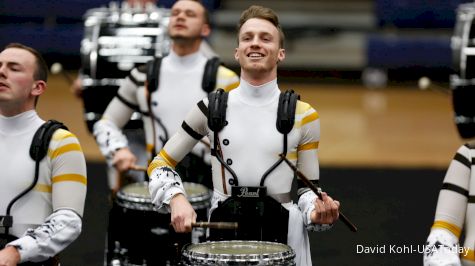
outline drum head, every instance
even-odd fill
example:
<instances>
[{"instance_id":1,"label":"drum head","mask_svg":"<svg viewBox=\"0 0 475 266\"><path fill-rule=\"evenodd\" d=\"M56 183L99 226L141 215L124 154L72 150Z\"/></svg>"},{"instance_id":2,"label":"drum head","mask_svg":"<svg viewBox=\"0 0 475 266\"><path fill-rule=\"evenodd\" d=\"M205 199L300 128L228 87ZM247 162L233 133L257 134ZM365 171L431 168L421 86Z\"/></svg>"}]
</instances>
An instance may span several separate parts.
<instances>
[{"instance_id":1,"label":"drum head","mask_svg":"<svg viewBox=\"0 0 475 266\"><path fill-rule=\"evenodd\" d=\"M295 255L294 251L288 246L284 244L272 242L248 241L222 241L220 242L208 242L188 245L183 250L184 263L187 265L268 265L295 265L294 261Z\"/></svg>"},{"instance_id":2,"label":"drum head","mask_svg":"<svg viewBox=\"0 0 475 266\"><path fill-rule=\"evenodd\" d=\"M145 211L156 211L163 212L163 210L160 210L153 206L148 188L148 182L139 182L135 183L129 184L120 189L117 195L117 204L122 207L129 209ZM194 183L184 182L183 184L186 192L188 196L187 197L190 203L196 211L197 210L207 208L210 206L210 201L211 195L209 189L203 185Z\"/></svg>"}]
</instances>

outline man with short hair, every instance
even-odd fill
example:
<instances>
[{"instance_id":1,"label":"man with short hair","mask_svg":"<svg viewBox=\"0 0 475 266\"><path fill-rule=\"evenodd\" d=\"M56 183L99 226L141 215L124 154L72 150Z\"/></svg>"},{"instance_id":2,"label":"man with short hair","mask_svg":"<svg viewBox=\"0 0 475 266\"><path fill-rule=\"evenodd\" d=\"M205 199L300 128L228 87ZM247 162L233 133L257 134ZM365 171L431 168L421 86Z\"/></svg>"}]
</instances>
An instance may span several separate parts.
<instances>
[{"instance_id":1,"label":"man with short hair","mask_svg":"<svg viewBox=\"0 0 475 266\"><path fill-rule=\"evenodd\" d=\"M208 94L202 87L207 59L200 49L203 39L209 35L211 31L208 12L200 1L186 0L181 0L172 5L168 33L172 41L170 54L161 59L159 73L154 73L154 79L158 80L156 88L152 88L153 92L147 90L147 70L146 66L133 69L118 91L117 95L111 102L104 113L103 118L94 125L94 135L102 153L107 159L109 164L114 166L119 172L124 172L134 168L136 157L128 147L127 140L121 130L130 118L134 110L143 113L143 118L148 154L152 155L159 151L171 135L179 129L189 107ZM210 177L209 150L206 143L200 143L192 152L188 163L189 167L184 168L184 172L188 172L191 178L198 180ZM216 88L230 90L238 86L239 78L235 73L220 65L215 74L216 82ZM195 169L189 168L197 164Z\"/></svg>"},{"instance_id":2,"label":"man with short hair","mask_svg":"<svg viewBox=\"0 0 475 266\"><path fill-rule=\"evenodd\" d=\"M64 129L57 129L53 133L43 159L32 159L30 149L35 133L45 122L38 115L35 109L39 96L43 94L47 87L47 67L41 55L34 49L14 42L0 52L0 185L0 239L7 247L0 247L0 266L10 266L25 262L40 262L48 260L54 263L52 259L78 237L81 231L87 181L86 174L86 162L78 140L75 135ZM20 196L30 185L32 189ZM8 242L13 237L18 239ZM56 265L44 263L40 265ZM11 217L13 222L8 222Z\"/></svg>"},{"instance_id":3,"label":"man with short hair","mask_svg":"<svg viewBox=\"0 0 475 266\"><path fill-rule=\"evenodd\" d=\"M202 136L208 136L211 141L212 153L212 176L214 189L210 221L239 221L238 230L228 239L216 229L216 235L210 234L210 239L227 240L239 239L246 240L271 241L285 243L292 247L296 253L296 266L312 266L309 241L307 231L320 231L329 229L339 216L339 203L323 192L322 200L318 199L315 193L300 182L298 189L298 205L291 201L290 193L294 174L279 158L282 153L304 174L318 186L319 170L317 151L320 135L320 119L315 109L305 102L297 101L294 110L281 104L282 95L277 83L277 65L285 59L284 36L276 14L271 9L260 6L252 6L242 13L238 27L238 45L234 55L241 67L241 78L239 87L227 93L223 92L212 94L195 105L184 120L183 126L166 144L149 166L148 171L151 180L149 186L152 201L158 208L167 207L171 212L171 222L176 232L189 232L192 228L192 223L196 221L196 214L187 199L181 178L174 170L175 165L189 152ZM283 121L281 118L291 118L293 122L289 132L276 125ZM282 107L289 115L277 115ZM221 127L215 126L216 122L221 122Z\"/></svg>"}]
</instances>

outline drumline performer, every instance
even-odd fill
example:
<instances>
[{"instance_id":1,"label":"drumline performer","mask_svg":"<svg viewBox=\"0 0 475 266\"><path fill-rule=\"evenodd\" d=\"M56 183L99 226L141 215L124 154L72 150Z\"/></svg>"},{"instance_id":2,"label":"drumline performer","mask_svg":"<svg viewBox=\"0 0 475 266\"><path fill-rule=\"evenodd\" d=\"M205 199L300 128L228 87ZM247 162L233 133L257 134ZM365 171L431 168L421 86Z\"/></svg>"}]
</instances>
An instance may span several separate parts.
<instances>
[{"instance_id":1,"label":"drumline performer","mask_svg":"<svg viewBox=\"0 0 475 266\"><path fill-rule=\"evenodd\" d=\"M2 172L0 178L0 265L32 265L27 262L39 262L35 265L58 265L56 255L73 242L81 232L87 180L85 159L77 138L60 123L51 120L45 123L37 114L36 107L38 99L47 89L47 67L41 55L35 49L16 43L7 46L0 54L0 157L0 168ZM19 238L9 243L8 239Z\"/></svg>"},{"instance_id":2,"label":"drumline performer","mask_svg":"<svg viewBox=\"0 0 475 266\"><path fill-rule=\"evenodd\" d=\"M465 144L460 146L456 152L448 168L439 193L434 221L424 247L423 264L427 266L448 265L475 265L475 158L475 116L475 109L472 102L475 92L475 84L473 84L473 77L472 60L468 60L471 55L465 47L470 45L473 33L471 28L475 11L474 3L459 4L457 11L457 24L455 28L455 34L452 38L452 47L454 59L454 67L457 73L451 76L452 97L454 116L454 121L457 127L460 137L467 140ZM460 242L463 231L465 232L465 239L462 246Z\"/></svg>"},{"instance_id":3,"label":"drumline performer","mask_svg":"<svg viewBox=\"0 0 475 266\"><path fill-rule=\"evenodd\" d=\"M323 201L301 183L298 188L298 205L291 201L290 194L294 172L279 159L282 153L297 166L302 173L317 184L319 179L318 150L320 134L320 122L318 112L308 104L297 100L297 95L291 92L281 93L277 81L277 65L285 59L284 36L276 14L269 7L251 6L241 14L238 29L238 45L234 54L241 67L241 79L239 87L229 92L219 90L196 104L188 114L179 130L170 139L148 167L150 179L149 188L153 203L159 208L168 208L171 213L171 222L176 232L189 232L196 219L196 213L188 202L181 178L174 168L204 135L210 138L212 150L212 176L214 189L209 221L239 221L238 229L231 234L224 231L210 231L210 240L251 240L280 242L291 246L296 252L296 265L312 265L307 231L321 231L330 229L338 217L340 203L323 192Z\"/></svg>"},{"instance_id":4,"label":"drumline performer","mask_svg":"<svg viewBox=\"0 0 475 266\"><path fill-rule=\"evenodd\" d=\"M172 41L170 52L167 56L153 60L146 65L133 69L120 87L117 93L108 106L101 119L94 126L94 135L102 153L113 166L121 173L133 169L136 162L136 157L128 147L127 141L121 129L127 122L135 110L142 114L148 153L150 157L160 150L169 137L181 126L180 121L184 118L189 107L216 88L233 89L239 84L239 78L235 73L219 64L217 58L208 59L200 49L204 38L208 36L211 32L208 12L200 1L186 0L179 0L172 6L168 28L168 34ZM193 151L183 172L189 173L190 178L204 179L210 177L209 154L209 149L206 143L201 143Z\"/></svg>"}]
</instances>

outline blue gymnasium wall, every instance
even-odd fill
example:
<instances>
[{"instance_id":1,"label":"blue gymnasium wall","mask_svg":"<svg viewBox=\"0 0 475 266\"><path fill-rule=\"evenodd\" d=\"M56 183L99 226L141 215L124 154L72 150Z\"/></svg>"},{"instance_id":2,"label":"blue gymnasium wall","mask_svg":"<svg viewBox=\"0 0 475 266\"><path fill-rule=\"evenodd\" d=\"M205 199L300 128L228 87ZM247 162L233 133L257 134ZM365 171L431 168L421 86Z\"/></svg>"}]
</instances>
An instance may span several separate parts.
<instances>
[{"instance_id":1,"label":"blue gymnasium wall","mask_svg":"<svg viewBox=\"0 0 475 266\"><path fill-rule=\"evenodd\" d=\"M456 10L459 4L463 3L472 2L465 0L377 0L375 3L375 12L377 23L377 31L369 34L367 40L367 66L389 69L416 68L443 68L452 69L452 53L450 45L450 40L456 20ZM451 34L439 34L442 32Z\"/></svg>"}]
</instances>

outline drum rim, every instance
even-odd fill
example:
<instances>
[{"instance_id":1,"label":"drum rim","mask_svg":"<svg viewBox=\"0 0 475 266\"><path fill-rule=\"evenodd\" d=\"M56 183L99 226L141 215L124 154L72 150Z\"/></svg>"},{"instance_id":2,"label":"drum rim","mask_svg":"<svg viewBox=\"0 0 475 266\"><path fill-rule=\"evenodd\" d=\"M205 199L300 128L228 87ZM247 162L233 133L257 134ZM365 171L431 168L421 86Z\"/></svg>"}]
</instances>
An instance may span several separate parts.
<instances>
[{"instance_id":1,"label":"drum rim","mask_svg":"<svg viewBox=\"0 0 475 266\"><path fill-rule=\"evenodd\" d=\"M293 249L289 246L285 244L277 242L259 241L231 240L229 241L211 241L194 244L189 244L183 247L182 251L182 255L188 262L201 263L236 262L248 262L273 263L271 264L258 264L261 265L275 265L275 263L288 262L293 261L296 255ZM189 250L189 247L203 245L212 245L217 243L242 244L261 244L286 247L286 250L279 253L248 254L212 254Z\"/></svg>"},{"instance_id":2,"label":"drum rim","mask_svg":"<svg viewBox=\"0 0 475 266\"><path fill-rule=\"evenodd\" d=\"M124 190L128 187L134 186L137 187L148 187L148 181L144 181L142 182L137 182L128 184L122 188L117 192L116 199L117 204L122 207L129 209L144 211L150 211L155 210L160 212L160 209L154 206L151 201L151 197L146 197L142 194L131 193L127 194ZM195 210L199 210L207 208L211 206L210 200L212 191L205 186L201 184L197 183L187 182L183 182L186 190L186 186L193 187L198 187L206 189L203 193L199 193L195 196L190 198L188 194L187 199Z\"/></svg>"}]
</instances>

